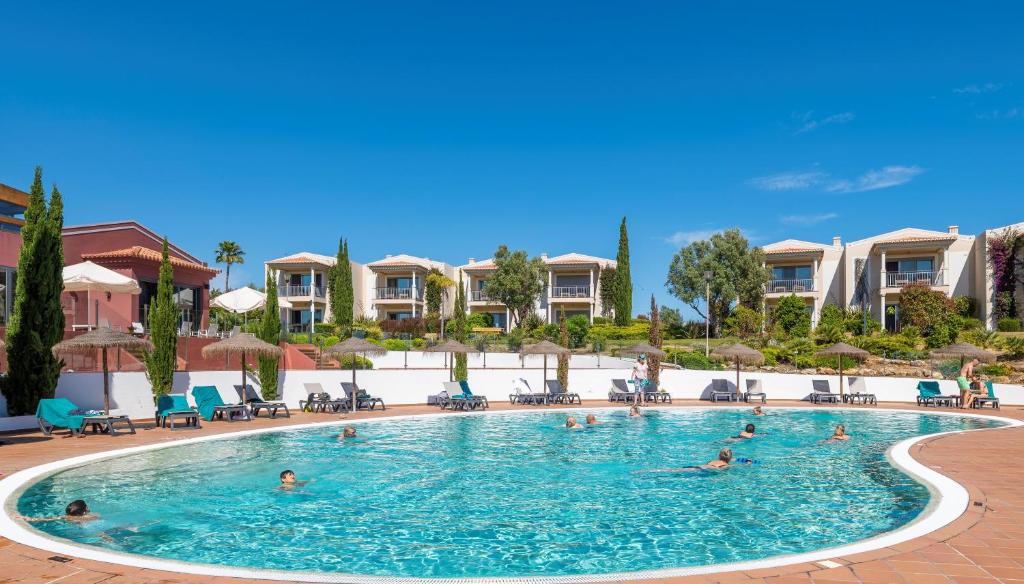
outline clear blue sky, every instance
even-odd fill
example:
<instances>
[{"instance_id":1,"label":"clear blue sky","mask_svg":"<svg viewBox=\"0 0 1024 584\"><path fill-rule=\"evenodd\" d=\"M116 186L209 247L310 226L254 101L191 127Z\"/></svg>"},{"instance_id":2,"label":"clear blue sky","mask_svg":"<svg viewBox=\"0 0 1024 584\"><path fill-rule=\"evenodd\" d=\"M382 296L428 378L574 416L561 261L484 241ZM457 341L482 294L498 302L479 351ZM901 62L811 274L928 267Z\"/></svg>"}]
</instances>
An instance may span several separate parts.
<instances>
[{"instance_id":1,"label":"clear blue sky","mask_svg":"<svg viewBox=\"0 0 1024 584\"><path fill-rule=\"evenodd\" d=\"M301 250L334 254L338 235L345 235L358 262L407 251L461 265L468 256L488 257L499 243L554 254L572 251L615 257L618 219L629 215L636 311L645 311L652 291L665 304L677 305L663 288L668 262L680 244L717 229L739 226L758 244L789 237L826 242L839 233L846 241L909 225L940 230L956 222L966 234L1024 219L1020 185L1024 182L1024 8L1014 2L961 4L861 2L841 7L819 2L445 3L89 3L4 2L0 46L0 181L27 189L36 163L65 193L68 225L133 217L210 262L218 240L235 239L249 253L236 282L262 277L262 260Z\"/></svg>"}]
</instances>

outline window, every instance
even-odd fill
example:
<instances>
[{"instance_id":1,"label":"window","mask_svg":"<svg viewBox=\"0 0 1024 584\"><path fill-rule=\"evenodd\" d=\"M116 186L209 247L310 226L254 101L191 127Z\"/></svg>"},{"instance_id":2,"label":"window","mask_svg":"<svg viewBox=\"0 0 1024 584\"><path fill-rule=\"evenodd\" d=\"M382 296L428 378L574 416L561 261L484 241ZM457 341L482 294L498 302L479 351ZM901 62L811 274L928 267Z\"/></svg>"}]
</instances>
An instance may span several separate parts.
<instances>
[{"instance_id":1,"label":"window","mask_svg":"<svg viewBox=\"0 0 1024 584\"><path fill-rule=\"evenodd\" d=\"M801 266L778 266L772 268L773 280L808 280L812 278L812 266L807 265Z\"/></svg>"},{"instance_id":2,"label":"window","mask_svg":"<svg viewBox=\"0 0 1024 584\"><path fill-rule=\"evenodd\" d=\"M886 272L902 272L906 273L923 272L930 272L934 271L934 258L904 258L900 259L886 261Z\"/></svg>"},{"instance_id":3,"label":"window","mask_svg":"<svg viewBox=\"0 0 1024 584\"><path fill-rule=\"evenodd\" d=\"M13 309L14 295L16 284L16 273L15 269L6 267L0 267L0 326L6 326L9 320L10 314Z\"/></svg>"},{"instance_id":4,"label":"window","mask_svg":"<svg viewBox=\"0 0 1024 584\"><path fill-rule=\"evenodd\" d=\"M388 312L387 315L387 319L393 321L398 321L407 319L412 318L412 312Z\"/></svg>"},{"instance_id":5,"label":"window","mask_svg":"<svg viewBox=\"0 0 1024 584\"><path fill-rule=\"evenodd\" d=\"M395 278L387 278L386 287L391 288L404 289L408 289L412 287L412 279L409 277L397 277Z\"/></svg>"}]
</instances>

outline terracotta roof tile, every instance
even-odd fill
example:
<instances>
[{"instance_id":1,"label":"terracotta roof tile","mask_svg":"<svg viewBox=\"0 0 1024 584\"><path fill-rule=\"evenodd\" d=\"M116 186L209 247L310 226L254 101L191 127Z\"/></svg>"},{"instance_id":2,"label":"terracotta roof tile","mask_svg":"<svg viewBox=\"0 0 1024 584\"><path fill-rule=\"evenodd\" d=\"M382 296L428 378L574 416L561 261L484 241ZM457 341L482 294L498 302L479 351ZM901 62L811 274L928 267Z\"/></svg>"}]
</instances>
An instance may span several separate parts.
<instances>
[{"instance_id":1,"label":"terracotta roof tile","mask_svg":"<svg viewBox=\"0 0 1024 584\"><path fill-rule=\"evenodd\" d=\"M958 236L954 234L950 234L946 235L926 236L907 236L877 241L876 244L909 243L951 241L958 239Z\"/></svg>"},{"instance_id":2,"label":"terracotta roof tile","mask_svg":"<svg viewBox=\"0 0 1024 584\"><path fill-rule=\"evenodd\" d=\"M824 249L818 248L806 248L791 247L789 248L783 248L764 250L765 255L783 255L788 254L811 253L822 253Z\"/></svg>"},{"instance_id":3,"label":"terracotta roof tile","mask_svg":"<svg viewBox=\"0 0 1024 584\"><path fill-rule=\"evenodd\" d=\"M132 246L132 247L104 252L91 253L82 255L82 260L113 259L139 259L144 261L159 262L162 260L162 253L142 246ZM200 264L184 260L171 255L169 259L172 266L177 267L215 274L219 273L219 270Z\"/></svg>"},{"instance_id":4,"label":"terracotta roof tile","mask_svg":"<svg viewBox=\"0 0 1024 584\"><path fill-rule=\"evenodd\" d=\"M302 252L288 256L268 261L267 264L299 264L314 263L324 265L333 266L336 262L335 258L331 258L327 256L305 252Z\"/></svg>"}]
</instances>

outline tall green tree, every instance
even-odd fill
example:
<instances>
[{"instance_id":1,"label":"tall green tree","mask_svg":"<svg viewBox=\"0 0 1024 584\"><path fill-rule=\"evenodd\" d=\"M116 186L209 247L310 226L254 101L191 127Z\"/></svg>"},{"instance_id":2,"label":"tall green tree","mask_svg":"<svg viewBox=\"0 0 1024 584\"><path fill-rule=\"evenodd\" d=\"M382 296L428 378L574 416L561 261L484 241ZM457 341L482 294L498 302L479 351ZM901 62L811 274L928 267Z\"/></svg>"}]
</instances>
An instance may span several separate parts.
<instances>
[{"instance_id":1,"label":"tall green tree","mask_svg":"<svg viewBox=\"0 0 1024 584\"><path fill-rule=\"evenodd\" d=\"M626 217L623 217L620 225L616 272L615 303L615 324L619 326L626 326L630 324L632 317L632 283L630 269L629 247L627 230Z\"/></svg>"},{"instance_id":2,"label":"tall green tree","mask_svg":"<svg viewBox=\"0 0 1024 584\"><path fill-rule=\"evenodd\" d=\"M614 310L617 297L617 291L618 277L616 268L608 267L601 270L598 280L598 284L600 289L599 294L601 305L601 316L606 317L610 316Z\"/></svg>"},{"instance_id":3,"label":"tall green tree","mask_svg":"<svg viewBox=\"0 0 1024 584\"><path fill-rule=\"evenodd\" d=\"M153 350L145 352L144 357L148 377L156 396L165 395L171 391L177 356L176 350L177 342L177 335L176 331L178 311L174 298L173 269L169 259L168 242L165 237L162 248L162 257L159 272L156 295L151 301L149 312L151 341L154 346Z\"/></svg>"},{"instance_id":4,"label":"tall green tree","mask_svg":"<svg viewBox=\"0 0 1024 584\"><path fill-rule=\"evenodd\" d=\"M268 270L266 282L266 297L265 304L261 318L258 337L262 340L274 345L278 345L280 340L281 326L277 289L274 284L277 278L276 273ZM261 388L262 396L265 400L273 400L277 398L279 373L279 359L275 357L258 357L258 376Z\"/></svg>"},{"instance_id":5,"label":"tall green tree","mask_svg":"<svg viewBox=\"0 0 1024 584\"><path fill-rule=\"evenodd\" d=\"M486 289L489 297L507 307L511 315L514 326L522 325L529 314L535 314L535 306L544 291L546 283L547 266L541 258L529 258L523 250L511 251L505 246L501 244L494 254L496 269L488 280Z\"/></svg>"},{"instance_id":6,"label":"tall green tree","mask_svg":"<svg viewBox=\"0 0 1024 584\"><path fill-rule=\"evenodd\" d=\"M219 243L217 247L215 261L218 263L222 263L226 265L225 276L225 292L230 291L229 281L230 275L230 269L233 264L244 264L245 251L235 241L226 240Z\"/></svg>"},{"instance_id":7,"label":"tall green tree","mask_svg":"<svg viewBox=\"0 0 1024 584\"><path fill-rule=\"evenodd\" d=\"M61 232L63 224L63 198L55 185L47 208L42 180L42 169L37 166L25 215L26 222L21 231L22 245L19 255L13 311L7 329L7 352L9 368L4 390L10 415L33 414L40 399L53 397L60 372L61 362L51 354L51 348L63 338L64 318L61 306L63 255Z\"/></svg>"},{"instance_id":8,"label":"tall green tree","mask_svg":"<svg viewBox=\"0 0 1024 584\"><path fill-rule=\"evenodd\" d=\"M651 298L650 326L648 343L652 346L660 349L662 346L662 340L661 325L659 315L659 309L653 294L652 293ZM660 365L661 359L651 354L648 358L649 370L648 377L652 384L657 387L660 377Z\"/></svg>"},{"instance_id":9,"label":"tall green tree","mask_svg":"<svg viewBox=\"0 0 1024 584\"><path fill-rule=\"evenodd\" d=\"M343 327L351 327L354 319L354 310L355 296L348 241L345 240L343 248L344 260L341 264L338 274L339 285L341 289L339 323Z\"/></svg>"},{"instance_id":10,"label":"tall green tree","mask_svg":"<svg viewBox=\"0 0 1024 584\"><path fill-rule=\"evenodd\" d=\"M562 387L568 389L569 385L569 355L557 355L557 364L556 377ZM569 348L569 339L567 321L565 316L564 307L561 307L559 315L559 331L558 344L563 347Z\"/></svg>"},{"instance_id":11,"label":"tall green tree","mask_svg":"<svg viewBox=\"0 0 1024 584\"><path fill-rule=\"evenodd\" d=\"M456 291L455 304L453 310L452 319L454 332L453 335L455 340L464 344L468 341L467 302L462 277L460 273L458 287ZM466 354L455 354L454 376L456 381L460 381L468 379L468 367Z\"/></svg>"},{"instance_id":12,"label":"tall green tree","mask_svg":"<svg viewBox=\"0 0 1024 584\"><path fill-rule=\"evenodd\" d=\"M332 323L339 327L343 325L344 320L342 307L344 299L344 289L340 274L343 266L347 264L345 253L345 246L343 238L339 238L338 249L335 260L335 264L331 266L327 273L328 300L331 312L331 319Z\"/></svg>"},{"instance_id":13,"label":"tall green tree","mask_svg":"<svg viewBox=\"0 0 1024 584\"><path fill-rule=\"evenodd\" d=\"M444 302L448 294L448 290L455 285L454 281L446 276L438 268L432 268L427 274L425 278L425 291L424 295L426 306L427 318L440 318Z\"/></svg>"},{"instance_id":14,"label":"tall green tree","mask_svg":"<svg viewBox=\"0 0 1024 584\"><path fill-rule=\"evenodd\" d=\"M708 317L712 328L716 335L720 333L722 324L730 314L733 302L738 299L740 304L755 310L760 310L766 284L770 279L771 272L763 264L764 254L760 248L752 247L738 229L730 229L713 235L707 240L696 241L684 247L675 254L668 270L667 285L670 292L689 306L702 317ZM704 306L707 282L705 275L708 271L711 275L710 284L710 301Z\"/></svg>"},{"instance_id":15,"label":"tall green tree","mask_svg":"<svg viewBox=\"0 0 1024 584\"><path fill-rule=\"evenodd\" d=\"M811 318L803 299L791 294L792 295L781 297L771 315L772 324L779 327L789 338L804 338L810 336L811 326Z\"/></svg>"}]
</instances>

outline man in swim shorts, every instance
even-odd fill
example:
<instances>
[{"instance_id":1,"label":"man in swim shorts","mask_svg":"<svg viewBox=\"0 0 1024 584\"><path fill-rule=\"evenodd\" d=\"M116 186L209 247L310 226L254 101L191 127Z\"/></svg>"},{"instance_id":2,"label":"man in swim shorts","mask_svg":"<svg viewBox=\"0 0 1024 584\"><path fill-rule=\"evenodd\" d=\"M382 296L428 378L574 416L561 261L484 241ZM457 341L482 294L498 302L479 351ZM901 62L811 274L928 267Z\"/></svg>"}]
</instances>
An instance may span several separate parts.
<instances>
[{"instance_id":1,"label":"man in swim shorts","mask_svg":"<svg viewBox=\"0 0 1024 584\"><path fill-rule=\"evenodd\" d=\"M971 389L970 380L974 375L974 367L981 362L978 358L974 358L964 364L961 368L956 381L960 390L961 404L961 409L965 409L969 408L973 399L973 395L971 395Z\"/></svg>"}]
</instances>

